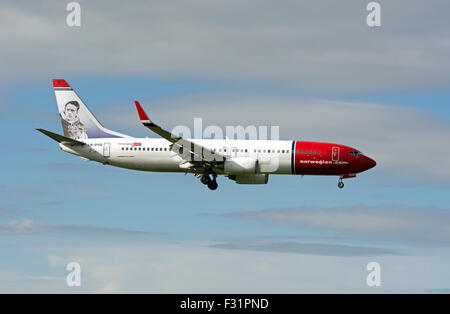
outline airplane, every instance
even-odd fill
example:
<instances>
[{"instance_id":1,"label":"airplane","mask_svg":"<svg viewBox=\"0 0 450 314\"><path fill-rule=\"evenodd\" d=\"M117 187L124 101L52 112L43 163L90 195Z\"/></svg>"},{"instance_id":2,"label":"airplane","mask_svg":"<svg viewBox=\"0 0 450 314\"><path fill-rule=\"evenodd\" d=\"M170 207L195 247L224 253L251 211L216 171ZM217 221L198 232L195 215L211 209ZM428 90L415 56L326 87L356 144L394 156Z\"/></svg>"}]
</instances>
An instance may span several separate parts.
<instances>
[{"instance_id":1,"label":"airplane","mask_svg":"<svg viewBox=\"0 0 450 314\"><path fill-rule=\"evenodd\" d=\"M359 173L375 167L376 162L356 149L348 146L331 143L291 140L247 140L223 139L197 139L183 138L166 130L153 122L146 113L138 101L134 102L142 124L161 138L136 138L107 129L99 122L67 82L63 79L52 79L62 125L65 136L39 128L37 130L58 142L61 150L78 156L85 160L95 161L103 164L140 171L192 173L211 190L216 190L218 186L216 178L220 175L224 175L238 184L267 184L269 175L313 175L338 176L338 188L344 188L343 179L355 177Z\"/></svg>"}]
</instances>

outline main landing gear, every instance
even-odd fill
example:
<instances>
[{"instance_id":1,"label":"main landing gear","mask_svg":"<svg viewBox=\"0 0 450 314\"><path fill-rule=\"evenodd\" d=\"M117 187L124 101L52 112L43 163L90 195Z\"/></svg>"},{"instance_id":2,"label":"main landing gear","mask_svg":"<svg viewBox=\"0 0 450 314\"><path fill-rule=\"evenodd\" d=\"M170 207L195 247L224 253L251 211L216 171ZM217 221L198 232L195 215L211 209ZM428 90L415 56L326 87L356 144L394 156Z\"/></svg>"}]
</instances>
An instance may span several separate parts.
<instances>
[{"instance_id":1,"label":"main landing gear","mask_svg":"<svg viewBox=\"0 0 450 314\"><path fill-rule=\"evenodd\" d=\"M217 175L213 174L213 178L212 180L208 174L205 174L201 176L200 180L203 184L207 185L210 190L216 190L218 186L216 179Z\"/></svg>"},{"instance_id":2,"label":"main landing gear","mask_svg":"<svg viewBox=\"0 0 450 314\"><path fill-rule=\"evenodd\" d=\"M343 188L344 187L344 183L342 182L342 178L339 178L338 185L339 188Z\"/></svg>"}]
</instances>

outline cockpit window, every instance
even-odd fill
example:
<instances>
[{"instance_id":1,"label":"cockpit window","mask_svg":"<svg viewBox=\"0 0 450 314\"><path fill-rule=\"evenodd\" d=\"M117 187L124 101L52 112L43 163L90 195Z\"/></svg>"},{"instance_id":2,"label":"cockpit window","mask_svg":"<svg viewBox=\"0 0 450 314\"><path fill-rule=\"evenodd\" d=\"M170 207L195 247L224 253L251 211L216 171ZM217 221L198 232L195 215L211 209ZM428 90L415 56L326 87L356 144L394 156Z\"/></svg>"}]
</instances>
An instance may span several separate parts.
<instances>
[{"instance_id":1,"label":"cockpit window","mask_svg":"<svg viewBox=\"0 0 450 314\"><path fill-rule=\"evenodd\" d=\"M349 151L349 153L356 156L360 155L364 155L359 151Z\"/></svg>"}]
</instances>

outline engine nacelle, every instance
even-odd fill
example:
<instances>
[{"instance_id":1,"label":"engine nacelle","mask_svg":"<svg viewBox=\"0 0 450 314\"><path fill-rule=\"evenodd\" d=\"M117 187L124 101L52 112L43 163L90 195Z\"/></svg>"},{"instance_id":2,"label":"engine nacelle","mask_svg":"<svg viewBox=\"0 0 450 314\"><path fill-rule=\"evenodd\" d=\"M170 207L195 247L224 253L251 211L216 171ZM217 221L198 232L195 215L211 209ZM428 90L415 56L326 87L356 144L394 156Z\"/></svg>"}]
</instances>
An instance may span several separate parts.
<instances>
[{"instance_id":1,"label":"engine nacelle","mask_svg":"<svg viewBox=\"0 0 450 314\"><path fill-rule=\"evenodd\" d=\"M237 158L227 159L224 164L224 172L228 174L254 174L258 172L258 160L253 158L245 157L235 157Z\"/></svg>"},{"instance_id":2,"label":"engine nacelle","mask_svg":"<svg viewBox=\"0 0 450 314\"><path fill-rule=\"evenodd\" d=\"M243 175L229 176L231 180L232 179L235 180L237 184L267 184L269 175L267 174L255 174L251 175Z\"/></svg>"}]
</instances>

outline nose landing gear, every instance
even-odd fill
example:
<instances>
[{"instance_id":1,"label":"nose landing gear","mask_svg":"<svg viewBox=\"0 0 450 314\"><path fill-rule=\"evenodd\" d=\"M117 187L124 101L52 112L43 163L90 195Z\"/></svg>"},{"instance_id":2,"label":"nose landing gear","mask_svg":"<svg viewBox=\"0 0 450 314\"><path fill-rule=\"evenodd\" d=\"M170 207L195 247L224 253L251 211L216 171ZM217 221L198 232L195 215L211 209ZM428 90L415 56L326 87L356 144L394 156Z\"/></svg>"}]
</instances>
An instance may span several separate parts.
<instances>
[{"instance_id":1,"label":"nose landing gear","mask_svg":"<svg viewBox=\"0 0 450 314\"><path fill-rule=\"evenodd\" d=\"M343 184L342 179L347 178L352 178L356 177L356 174L355 173L351 173L349 174L344 174L340 175L339 181L338 182L338 186L339 188L343 188L344 186L344 182Z\"/></svg>"}]
</instances>

